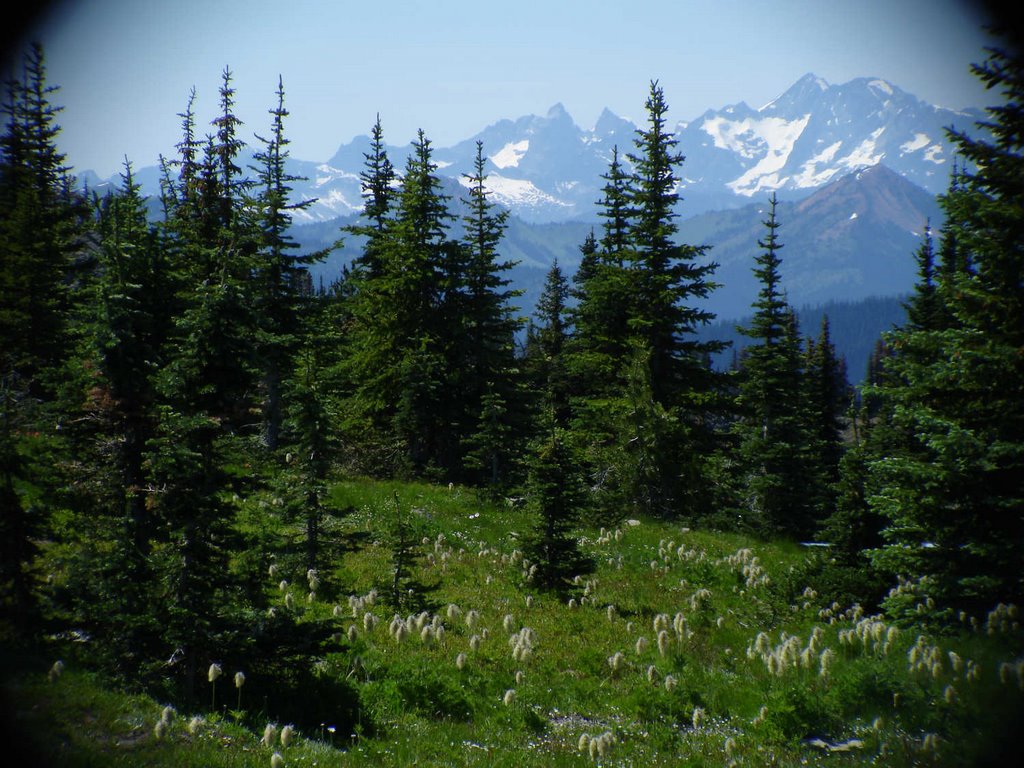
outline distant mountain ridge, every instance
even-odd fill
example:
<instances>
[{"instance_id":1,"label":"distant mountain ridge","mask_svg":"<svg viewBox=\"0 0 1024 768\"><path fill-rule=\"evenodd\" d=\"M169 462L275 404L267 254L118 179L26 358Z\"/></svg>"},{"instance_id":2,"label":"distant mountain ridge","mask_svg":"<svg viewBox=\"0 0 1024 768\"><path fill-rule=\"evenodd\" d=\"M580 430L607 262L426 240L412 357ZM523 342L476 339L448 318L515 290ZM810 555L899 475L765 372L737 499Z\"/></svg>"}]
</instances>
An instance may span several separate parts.
<instances>
[{"instance_id":1,"label":"distant mountain ridge","mask_svg":"<svg viewBox=\"0 0 1024 768\"><path fill-rule=\"evenodd\" d=\"M751 268L770 190L778 193L783 287L794 306L814 306L830 302L858 302L869 297L906 295L913 287L916 267L913 256L927 223L938 230L943 216L934 196L946 188L953 154L944 131L949 126L968 132L984 115L979 110L955 111L929 105L879 79L861 78L837 87L809 74L768 105L755 110L742 103L706 112L695 120L674 126L679 150L687 157L680 169L679 242L711 245L707 258L719 264L714 279L723 286L705 304L719 318L729 322L747 314L758 289ZM433 150L444 188L457 209L462 174L470 172L477 140L484 142L491 195L513 213L501 251L504 257L518 262L510 278L524 293L519 302L524 315L532 312L548 267L556 258L570 277L579 263L579 245L592 227L600 233L597 202L614 146L623 158L631 149L636 126L605 109L592 130L580 129L560 103L544 114L499 121L455 146ZM363 205L359 176L370 139L362 135L342 145L327 163L292 159L288 171L309 180L295 184L295 198L318 199L295 223L295 238L309 250L336 241L341 223L354 221ZM361 246L357 238L347 236L344 247L314 269L315 279L330 283ZM159 173L154 167L137 170L136 179L154 198L159 190ZM410 147L388 147L393 165L402 170ZM103 181L86 177L91 187L102 187Z\"/></svg>"},{"instance_id":2,"label":"distant mountain ridge","mask_svg":"<svg viewBox=\"0 0 1024 768\"><path fill-rule=\"evenodd\" d=\"M793 306L813 306L830 302L854 302L871 297L905 295L912 290L916 276L915 253L926 226L941 227L943 214L934 196L881 165L839 178L798 201L780 201L778 208L782 287ZM734 209L707 212L679 221L678 242L710 246L706 259L718 264L713 279L722 287L712 292L703 305L722 320L734 320L748 314L759 287L752 272L758 239L764 237L767 195L762 200ZM532 313L550 265L557 259L567 277L574 275L580 259L579 246L592 229L600 236L600 224L578 221L531 224L513 215L500 248L503 257L518 263L510 275L514 287L525 291L518 303L524 315ZM356 213L343 218L294 227L295 238L308 250L324 247L339 238L340 227L357 219ZM313 267L315 278L329 284L362 248L360 239L345 235L343 247L332 254L328 261ZM458 193L451 180L445 192Z\"/></svg>"},{"instance_id":3,"label":"distant mountain ridge","mask_svg":"<svg viewBox=\"0 0 1024 768\"><path fill-rule=\"evenodd\" d=\"M928 104L879 78L858 78L842 85L832 85L809 73L770 103L756 110L742 103L709 110L696 119L674 126L679 151L685 155L678 191L682 199L680 212L685 216L746 205L752 199L773 190L786 199L797 199L844 175L881 163L928 192L939 193L947 186L952 155L945 129L952 127L972 133L985 114L979 110L952 110ZM440 174L458 179L470 171L477 141L482 141L487 155L488 186L494 198L529 223L597 219L596 202L615 146L623 159L632 149L636 126L606 109L591 130L580 129L560 103L544 114L500 121L452 147L434 149ZM302 191L321 200L310 212L311 218L355 212L361 205L358 177L370 139L363 135L341 146L329 162L308 168L311 184ZM388 152L395 166L402 169L410 147L391 146Z\"/></svg>"},{"instance_id":4,"label":"distant mountain ridge","mask_svg":"<svg viewBox=\"0 0 1024 768\"><path fill-rule=\"evenodd\" d=\"M939 229L944 217L935 197L882 164L840 177L800 200L779 202L778 209L782 286L791 302L799 306L909 293L915 283L917 266L914 256L927 226ZM758 240L764 237L767 195L760 201L740 208L703 214L680 222L680 237L683 242L711 244L708 258L719 265L714 277L724 288L710 295L706 306L722 318L737 318L747 313L759 287L751 270Z\"/></svg>"},{"instance_id":5,"label":"distant mountain ridge","mask_svg":"<svg viewBox=\"0 0 1024 768\"><path fill-rule=\"evenodd\" d=\"M976 134L975 123L985 117L981 110L952 110L926 103L880 78L860 78L835 86L809 73L770 103L755 110L743 102L707 111L696 119L674 125L677 148L686 158L680 170L680 212L685 218L709 211L742 207L774 190L784 199L796 200L847 174L881 163L933 195L946 189L952 156L945 131L948 126ZM560 103L544 114L501 120L453 146L433 149L439 175L458 180L471 171L477 141L483 141L489 188L494 199L526 222L597 221L597 199L615 146L623 159L632 150L636 126L606 109L591 130L580 128ZM291 160L289 171L309 180L295 184L296 197L317 199L307 211L296 213L296 223L320 221L358 212L363 207L359 177L371 139L364 135L344 143L328 161ZM146 193L158 193L158 172L147 167L136 174ZM404 167L410 145L388 147L389 157L400 172ZM93 188L104 183L93 176L88 179Z\"/></svg>"}]
</instances>

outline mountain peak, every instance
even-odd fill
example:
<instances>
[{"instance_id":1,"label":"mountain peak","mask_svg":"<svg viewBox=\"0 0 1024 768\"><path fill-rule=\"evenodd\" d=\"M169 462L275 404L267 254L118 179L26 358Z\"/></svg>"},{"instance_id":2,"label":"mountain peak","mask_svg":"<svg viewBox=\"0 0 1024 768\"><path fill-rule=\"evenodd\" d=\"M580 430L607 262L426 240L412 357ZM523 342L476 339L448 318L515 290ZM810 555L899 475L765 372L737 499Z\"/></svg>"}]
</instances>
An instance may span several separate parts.
<instances>
[{"instance_id":1,"label":"mountain peak","mask_svg":"<svg viewBox=\"0 0 1024 768\"><path fill-rule=\"evenodd\" d=\"M553 120L572 119L562 103L559 102L550 107L545 118Z\"/></svg>"},{"instance_id":2,"label":"mountain peak","mask_svg":"<svg viewBox=\"0 0 1024 768\"><path fill-rule=\"evenodd\" d=\"M795 85L805 87L813 85L822 91L829 89L829 83L823 78L809 72L799 79Z\"/></svg>"},{"instance_id":3,"label":"mountain peak","mask_svg":"<svg viewBox=\"0 0 1024 768\"><path fill-rule=\"evenodd\" d=\"M606 107L601 113L594 127L594 134L600 137L615 135L631 135L635 127L631 122L613 113Z\"/></svg>"},{"instance_id":4,"label":"mountain peak","mask_svg":"<svg viewBox=\"0 0 1024 768\"><path fill-rule=\"evenodd\" d=\"M825 80L812 73L807 73L786 90L783 94L757 111L773 112L780 109L785 110L790 108L794 105L802 104L810 100L817 99L821 93L828 91L831 85Z\"/></svg>"}]
</instances>

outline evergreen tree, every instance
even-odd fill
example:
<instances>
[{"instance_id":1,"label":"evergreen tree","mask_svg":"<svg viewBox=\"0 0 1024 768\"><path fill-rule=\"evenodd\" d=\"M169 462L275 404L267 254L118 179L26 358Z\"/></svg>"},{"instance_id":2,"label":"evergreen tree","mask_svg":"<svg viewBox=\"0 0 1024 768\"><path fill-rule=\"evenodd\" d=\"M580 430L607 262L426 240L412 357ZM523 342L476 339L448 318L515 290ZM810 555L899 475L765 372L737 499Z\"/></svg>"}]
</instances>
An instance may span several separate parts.
<instances>
[{"instance_id":1,"label":"evergreen tree","mask_svg":"<svg viewBox=\"0 0 1024 768\"><path fill-rule=\"evenodd\" d=\"M825 520L833 511L840 463L844 450L843 435L846 414L850 403L850 388L847 380L845 362L837 356L831 340L829 318L824 314L817 340L808 339L802 367L803 377L802 405L805 414L807 438L803 451L810 476L807 491L813 495L814 516L818 520Z\"/></svg>"},{"instance_id":2,"label":"evergreen tree","mask_svg":"<svg viewBox=\"0 0 1024 768\"><path fill-rule=\"evenodd\" d=\"M696 341L693 335L697 328L713 320L713 314L694 306L695 300L704 299L715 286L709 279L716 266L696 262L708 249L700 246L681 245L675 242L678 194L675 170L685 158L674 150L678 142L667 130L665 114L668 108L658 82L652 82L646 105L648 115L647 128L638 130L635 142L637 153L627 156L635 168L631 200L634 218L630 234L636 289L629 323L631 330L651 348L651 379L656 399L665 404L681 405L684 401L703 397L711 386L706 360L708 355L722 348L720 344Z\"/></svg>"},{"instance_id":3,"label":"evergreen tree","mask_svg":"<svg viewBox=\"0 0 1024 768\"><path fill-rule=\"evenodd\" d=\"M36 397L52 398L60 365L65 359L69 344L65 329L69 298L65 282L71 270L71 259L81 232L85 211L82 201L72 191L73 183L56 142L60 129L55 120L62 109L50 101L58 88L47 84L45 60L42 48L36 44L24 55L22 79L8 81L2 110L6 118L5 134L0 139L0 362L8 375L15 370Z\"/></svg>"},{"instance_id":4,"label":"evergreen tree","mask_svg":"<svg viewBox=\"0 0 1024 768\"><path fill-rule=\"evenodd\" d=\"M637 349L643 349L650 371L640 379L649 383L654 401L670 418L660 426L649 424L645 433L661 441L654 451L667 459L657 462L667 469L654 486L647 485L633 502L666 515L701 511L709 480L704 475L704 459L714 447L711 407L717 382L709 363L711 353L722 347L718 342L698 342L695 329L713 317L694 305L715 287L709 280L715 266L699 263L707 248L676 243L677 169L684 159L675 150L676 140L665 128L666 105L661 87L653 81L646 104L648 122L635 138L636 153L628 156L633 169L628 178L614 153L601 202L605 233L595 258L586 263L586 278L580 281L580 301L573 315L575 330L569 357L575 392L574 441L588 448L596 488L606 488L617 498L624 488L639 488L636 479L625 476L625 468L635 465L618 448L616 415L630 406L621 399L634 372ZM661 429L666 422L674 425L671 430Z\"/></svg>"},{"instance_id":5,"label":"evergreen tree","mask_svg":"<svg viewBox=\"0 0 1024 768\"><path fill-rule=\"evenodd\" d=\"M629 179L618 159L618 150L615 146L609 171L605 176L604 196L599 203L601 217L605 219L602 239L598 245L592 232L581 246L582 261L574 278L576 305L570 314L575 331L569 347L569 364L576 392L586 399L600 399L617 390L621 380L619 376L628 348L629 289L624 264L629 247Z\"/></svg>"},{"instance_id":6,"label":"evergreen tree","mask_svg":"<svg viewBox=\"0 0 1024 768\"><path fill-rule=\"evenodd\" d=\"M457 459L459 440L452 417L456 406L457 389L446 385L455 373L449 366L454 297L445 294L461 282L451 271L464 263L464 250L447 236L452 217L433 162L430 143L421 130L406 167L382 257L380 276L366 279L355 273L355 293L348 303L349 314L347 375L352 387L350 426L352 437L364 440L367 433L377 436L392 455L397 447L404 468L419 473L428 469L449 468Z\"/></svg>"},{"instance_id":7,"label":"evergreen tree","mask_svg":"<svg viewBox=\"0 0 1024 768\"><path fill-rule=\"evenodd\" d=\"M84 227L85 205L73 190L73 182L56 143L60 128L55 121L61 109L50 102L57 89L47 84L43 48L35 44L24 54L21 78L8 81L2 108L6 121L0 143L0 392L2 413L0 473L0 603L21 631L27 630L35 613L31 576L37 541L46 531L46 510L60 484L51 450L62 425L56 404L67 377L66 363L72 338L67 323L72 298L66 284Z\"/></svg>"},{"instance_id":8,"label":"evergreen tree","mask_svg":"<svg viewBox=\"0 0 1024 768\"><path fill-rule=\"evenodd\" d=\"M462 380L463 403L468 413L458 419L468 425L476 423L478 429L468 437L470 443L491 445L486 451L488 460L482 464L478 455L472 463L477 468L484 467L486 482L493 487L507 471L508 459L515 454L514 433L510 420L518 389L514 339L520 325L509 302L523 292L509 288L510 280L505 276L515 263L501 259L498 249L506 227L508 211L498 209L488 198L482 142L477 142L473 174L464 175L470 198L463 200L469 212L462 219L464 231L462 246L465 253L465 275L460 277L457 270L448 269L448 280L454 282L449 291L449 306L454 297L456 312L449 311L455 346L463 349L455 352L454 362Z\"/></svg>"},{"instance_id":9,"label":"evergreen tree","mask_svg":"<svg viewBox=\"0 0 1024 768\"><path fill-rule=\"evenodd\" d=\"M364 270L366 278L371 280L381 277L383 252L386 247L386 240L394 204L396 172L387 154L381 120L379 113L371 133L371 151L364 154L365 162L360 177L364 204L361 222L345 229L354 235L365 237L366 241L361 253L355 260L354 266L357 271Z\"/></svg>"},{"instance_id":10,"label":"evergreen tree","mask_svg":"<svg viewBox=\"0 0 1024 768\"><path fill-rule=\"evenodd\" d=\"M252 412L258 412L253 273L256 248L262 236L246 214L250 182L242 177L236 160L243 146L236 133L239 122L233 115L234 92L230 85L230 72L225 70L221 92L221 114L215 119L216 135L207 137L201 163L192 170L191 151L196 148L190 119L191 103L185 113L178 180L170 179L164 194L170 216L164 224L166 257L175 265L174 320L166 347L166 363L155 380L159 402L156 433L150 442L149 470L155 492L150 505L159 516L172 549L161 551L160 565L167 589L160 602L166 641L182 652L178 674L187 696L191 696L201 661L213 651L229 622L234 578L227 568L234 542L235 495L246 479L233 476L242 434L252 429Z\"/></svg>"},{"instance_id":11,"label":"evergreen tree","mask_svg":"<svg viewBox=\"0 0 1024 768\"><path fill-rule=\"evenodd\" d=\"M320 570L321 524L324 514L324 502L332 457L336 451L331 429L332 419L331 404L325 385L325 350L317 338L310 338L296 357L296 368L291 379L286 426L290 437L288 443L293 452L288 454L288 463L293 469L285 475L294 482L292 489L304 517L306 540L306 569ZM327 328L327 323L314 317L307 328L310 335Z\"/></svg>"},{"instance_id":12,"label":"evergreen tree","mask_svg":"<svg viewBox=\"0 0 1024 768\"><path fill-rule=\"evenodd\" d=\"M915 580L944 608L983 611L999 601L1019 602L1024 595L1019 556L1024 533L1024 369L1019 350L1024 347L1024 198L1019 181L1024 177L1023 131L1019 105L1024 97L1024 64L1019 54L993 51L990 59L974 71L989 88L1002 88L1005 104L989 109L990 120L984 124L993 139L980 141L952 131L951 137L971 168L941 200L949 228L955 229L956 269L942 269L936 289L955 321L949 328L901 328L890 337L895 353L887 362L888 375L877 393L891 409L894 428L903 436L903 443L869 465L870 505L887 520L886 545L876 553L876 564Z\"/></svg>"},{"instance_id":13,"label":"evergreen tree","mask_svg":"<svg viewBox=\"0 0 1024 768\"><path fill-rule=\"evenodd\" d=\"M499 389L489 382L478 407L479 413L474 432L464 440L464 447L468 449L465 459L466 468L476 471L478 482L482 482L489 490L490 494L496 497L503 486L503 475L507 475L507 468L516 458L516 441L512 426L509 422L509 409Z\"/></svg>"},{"instance_id":14,"label":"evergreen tree","mask_svg":"<svg viewBox=\"0 0 1024 768\"><path fill-rule=\"evenodd\" d=\"M808 478L802 457L806 435L800 409L801 389L800 344L795 315L782 294L779 252L783 246L778 239L779 222L776 217L776 199L772 194L764 239L758 241L761 252L755 259L754 273L761 285L750 325L738 330L756 342L745 349L742 357L737 399L739 468L743 476L740 485L747 489L744 511L748 524L766 531L804 536L813 530L806 485Z\"/></svg>"},{"instance_id":15,"label":"evergreen tree","mask_svg":"<svg viewBox=\"0 0 1024 768\"><path fill-rule=\"evenodd\" d=\"M130 164L126 163L121 188L98 204L99 263L87 325L83 414L74 430L81 445L75 486L84 506L82 514L93 534L81 540L81 549L91 549L90 556L80 558L79 590L84 593L82 621L121 674L135 675L152 660L160 630L151 609L155 593L151 554L163 524L153 516L149 503L148 442L155 437L157 398L155 379L162 364L167 331L171 321L166 300L168 271L156 229L148 223L146 205L133 176Z\"/></svg>"},{"instance_id":16,"label":"evergreen tree","mask_svg":"<svg viewBox=\"0 0 1024 768\"><path fill-rule=\"evenodd\" d=\"M284 134L284 119L289 114L284 105L283 83L279 78L277 107L269 112L273 117L270 139L260 139L263 149L255 154L259 191L255 201L255 216L260 235L254 273L255 291L255 310L260 333L258 352L264 393L263 414L263 440L270 450L277 449L284 408L282 402L282 379L288 372L298 343L303 297L305 266L325 258L326 252L302 255L292 253L298 246L289 234L293 211L303 210L312 204L311 200L291 202L292 183L301 179L286 170L288 140Z\"/></svg>"},{"instance_id":17,"label":"evergreen tree","mask_svg":"<svg viewBox=\"0 0 1024 768\"><path fill-rule=\"evenodd\" d=\"M579 549L575 533L586 499L585 490L575 468L575 460L557 429L553 429L533 455L529 467L527 487L529 509L535 515L536 523L524 546L525 557L537 568L531 580L541 588L563 593L570 590L574 577L591 572L595 565Z\"/></svg>"},{"instance_id":18,"label":"evergreen tree","mask_svg":"<svg viewBox=\"0 0 1024 768\"><path fill-rule=\"evenodd\" d=\"M528 379L538 401L538 409L547 413L557 427L566 428L570 417L569 404L569 385L566 368L565 351L569 336L567 303L570 288L556 259L547 273L544 287L538 301L534 315L537 322L531 322L528 329L524 359Z\"/></svg>"}]
</instances>

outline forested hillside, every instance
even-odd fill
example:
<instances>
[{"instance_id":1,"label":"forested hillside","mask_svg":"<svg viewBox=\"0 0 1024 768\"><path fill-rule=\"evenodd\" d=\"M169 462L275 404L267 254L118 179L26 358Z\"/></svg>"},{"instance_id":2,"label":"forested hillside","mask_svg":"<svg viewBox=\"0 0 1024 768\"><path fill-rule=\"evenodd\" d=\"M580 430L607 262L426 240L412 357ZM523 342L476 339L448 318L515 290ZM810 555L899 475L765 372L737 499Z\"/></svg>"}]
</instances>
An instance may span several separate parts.
<instances>
[{"instance_id":1,"label":"forested hillside","mask_svg":"<svg viewBox=\"0 0 1024 768\"><path fill-rule=\"evenodd\" d=\"M878 355L885 334L903 325L906 320L906 296L868 298L858 301L841 302L836 301L814 306L803 306L796 309L798 326L806 332L821 328L823 322L827 319L831 338L838 358L844 361L850 385L859 386L868 376L873 358ZM714 357L713 364L720 369L727 369L752 341L739 330L751 322L750 315L735 321L717 320L701 329L697 334L703 338L721 339L730 346Z\"/></svg>"},{"instance_id":2,"label":"forested hillside","mask_svg":"<svg viewBox=\"0 0 1024 768\"><path fill-rule=\"evenodd\" d=\"M580 238L576 270L552 263L530 318L519 317L506 213L490 199L483 144L458 191L440 181L430 139L421 130L401 171L392 164L379 118L361 172L364 212L310 251L294 241L293 218L304 206L288 168L286 87L279 80L265 125L242 130L231 71L221 73L217 117L199 127L194 93L179 113L180 139L162 161L160 198L146 201L127 161L118 191L83 194L60 149L59 90L47 82L43 49L33 45L6 93L0 161L0 634L11 728L28 727L37 759L63 764L308 764L318 760L408 764L532 764L789 764L805 761L967 765L1008 759L1024 704L1024 646L1018 612L1024 593L1024 218L1021 104L1024 60L998 51L975 72L1006 101L989 111L991 142L952 133L962 159L941 201L942 228L924 232L913 255L918 280L899 321L873 349L865 382L836 352L830 314L803 328L784 288L786 222L774 196L768 196L749 264L755 287L728 367L713 362L730 351L706 300L721 288L711 243L686 243L677 218L684 148L666 125L666 93L651 81L642 124L601 175L600 225ZM334 237L359 243L359 253L334 282L314 280L311 271L335 247ZM110 691L146 694L118 715Z\"/></svg>"}]
</instances>

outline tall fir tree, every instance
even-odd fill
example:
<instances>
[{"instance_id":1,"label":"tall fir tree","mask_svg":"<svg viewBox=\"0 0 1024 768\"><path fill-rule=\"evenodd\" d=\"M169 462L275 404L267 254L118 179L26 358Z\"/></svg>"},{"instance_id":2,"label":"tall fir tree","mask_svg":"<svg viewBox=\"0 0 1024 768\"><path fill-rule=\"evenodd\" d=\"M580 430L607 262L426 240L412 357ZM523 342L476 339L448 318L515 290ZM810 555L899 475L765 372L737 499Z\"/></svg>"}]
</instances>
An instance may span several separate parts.
<instances>
[{"instance_id":1,"label":"tall fir tree","mask_svg":"<svg viewBox=\"0 0 1024 768\"><path fill-rule=\"evenodd\" d=\"M955 322L945 327L905 327L891 334L894 355L886 361L888 373L876 393L891 409L893 425L904 441L869 465L869 505L887 520L884 546L875 553L876 564L917 582L941 609L982 612L997 602L1019 602L1024 596L1019 547L1024 538L1024 363L1018 351L1024 347L1024 195L1019 179L1024 178L1024 132L1019 106L1024 96L1024 62L1018 52L991 51L991 58L973 70L987 87L1002 89L1003 103L990 109L984 126L992 139L973 139L963 133L950 133L968 168L940 201L947 216L945 228L955 235L955 269L944 259L936 290Z\"/></svg>"},{"instance_id":2,"label":"tall fir tree","mask_svg":"<svg viewBox=\"0 0 1024 768\"><path fill-rule=\"evenodd\" d=\"M377 436L382 453L391 454L392 468L415 472L450 468L458 451L458 436L453 427L454 389L445 385L454 374L449 365L452 337L449 331L453 313L445 301L454 301L454 296L445 294L461 282L451 272L464 264L464 250L448 236L452 218L433 160L431 144L421 130L409 156L381 258L380 275L365 280L356 272L354 297L348 302L349 313L347 377L351 387L349 430L355 439L366 440L367 433Z\"/></svg>"},{"instance_id":3,"label":"tall fir tree","mask_svg":"<svg viewBox=\"0 0 1024 768\"><path fill-rule=\"evenodd\" d=\"M236 586L228 565L234 544L235 495L247 480L234 472L242 442L259 423L258 375L253 275L256 249L262 234L248 214L250 181L242 176L238 161L243 144L236 134L240 123L233 114L234 96L229 69L224 71L220 93L220 113L214 121L216 132L206 138L202 158L192 173L189 153L198 148L191 119L191 101L185 113L177 179L168 178L164 194L169 215L164 225L166 257L174 263L175 301L174 319L166 348L166 363L155 380L160 402L149 470L155 492L150 503L161 520L171 547L162 549L159 565L163 570L166 589L160 601L166 641L180 650L176 677L191 698L201 662L216 647L230 623L229 596Z\"/></svg>"},{"instance_id":4,"label":"tall fir tree","mask_svg":"<svg viewBox=\"0 0 1024 768\"><path fill-rule=\"evenodd\" d=\"M81 411L73 420L78 445L73 486L85 529L92 535L80 537L79 572L74 580L81 595L79 621L98 641L104 657L120 675L136 676L152 666L153 653L160 653L160 627L152 611L157 578L152 559L154 545L162 536L163 522L154 515L150 504L149 443L156 435L158 398L155 381L163 362L170 317L168 270L157 229L147 221L147 206L127 161L120 189L97 203L96 228L99 240L97 272L84 322L87 328L83 354L84 396Z\"/></svg>"},{"instance_id":5,"label":"tall fir tree","mask_svg":"<svg viewBox=\"0 0 1024 768\"><path fill-rule=\"evenodd\" d=\"M566 358L566 346L570 333L567 302L570 294L570 287L556 259L546 274L544 287L537 303L534 316L528 327L524 355L524 365L529 385L535 396L535 410L547 414L558 428L567 428L570 416L569 401L569 385Z\"/></svg>"},{"instance_id":6,"label":"tall fir tree","mask_svg":"<svg viewBox=\"0 0 1024 768\"><path fill-rule=\"evenodd\" d=\"M355 270L365 272L367 279L375 279L381 276L383 253L394 205L396 172L388 156L384 138L382 123L379 114L372 129L370 151L364 154L364 167L360 174L361 187L364 204L360 223L345 228L349 233L366 238L366 243L354 263Z\"/></svg>"},{"instance_id":7,"label":"tall fir tree","mask_svg":"<svg viewBox=\"0 0 1024 768\"><path fill-rule=\"evenodd\" d=\"M758 243L761 252L755 258L754 273L760 284L758 299L753 303L754 314L748 326L738 330L755 341L742 354L737 397L739 470L742 475L740 486L746 488L743 513L746 524L764 532L802 536L813 532L811 505L807 492L808 475L802 453L806 437L800 405L801 395L800 343L795 314L785 299L781 286L779 224L776 214L776 197L769 197L768 218L763 222L767 233Z\"/></svg>"},{"instance_id":8,"label":"tall fir tree","mask_svg":"<svg viewBox=\"0 0 1024 768\"><path fill-rule=\"evenodd\" d=\"M469 469L483 470L482 480L494 488L509 477L511 458L516 454L516 436L524 431L512 423L520 397L517 364L515 358L515 336L521 325L510 302L523 293L510 287L508 273L515 263L501 257L498 250L507 225L508 211L500 210L488 197L482 141L478 141L472 174L463 175L470 196L463 200L468 212L462 217L464 234L461 243L465 256L465 276L449 273L449 279L463 284L452 286L451 297L465 294L454 304L458 311L450 315L457 349L454 361L460 372L463 407L468 412L458 420L478 427L464 436L463 441L476 449ZM485 461L479 453L484 445Z\"/></svg>"},{"instance_id":9,"label":"tall fir tree","mask_svg":"<svg viewBox=\"0 0 1024 768\"><path fill-rule=\"evenodd\" d=\"M298 255L294 251L299 247L290 234L293 212L307 209L313 200L292 201L292 183L304 179L289 173L286 166L289 155L283 121L289 114L284 105L284 82L279 79L276 107L270 111L272 122L270 138L260 138L263 148L255 154L258 192L253 203L253 214L259 233L254 272L254 307L259 334L257 352L262 381L263 399L263 440L270 451L277 450L285 407L283 403L283 379L291 369L293 356L298 346L303 305L307 299L305 287L306 266L324 258L327 252Z\"/></svg>"},{"instance_id":10,"label":"tall fir tree","mask_svg":"<svg viewBox=\"0 0 1024 768\"><path fill-rule=\"evenodd\" d=\"M702 510L707 484L704 459L714 445L711 413L717 382L710 366L710 355L722 345L698 340L695 331L713 317L697 306L715 287L710 278L716 265L701 263L707 248L677 243L677 170L684 158L675 151L676 139L666 129L667 106L661 86L652 81L646 105L648 121L635 137L635 152L627 157L633 171L627 176L615 153L606 180L602 205L605 235L580 284L581 299L573 314L575 330L569 360L576 391L574 440L589 447L596 487L604 488L604 479L614 479L611 497L618 497L625 487L640 487L623 472L631 464L618 439L620 426L612 414L622 411L622 395L634 373L638 347L651 370L640 379L649 383L654 402L670 417L659 426L647 425L647 434L658 436L657 454L674 459L657 461L667 472L657 478L657 487L644 485L642 506L666 514L690 514Z\"/></svg>"},{"instance_id":11,"label":"tall fir tree","mask_svg":"<svg viewBox=\"0 0 1024 768\"><path fill-rule=\"evenodd\" d=\"M806 441L802 449L809 475L807 489L814 497L812 501L814 518L818 521L826 520L833 512L840 464L844 450L844 430L851 397L844 359L836 356L836 351L831 339L831 330L828 316L824 314L817 339L808 338L802 364L802 384L801 401L806 421Z\"/></svg>"},{"instance_id":12,"label":"tall fir tree","mask_svg":"<svg viewBox=\"0 0 1024 768\"><path fill-rule=\"evenodd\" d=\"M2 111L6 122L0 142L0 379L4 446L0 453L0 603L17 628L27 631L36 613L31 574L38 541L46 533L46 511L61 483L52 451L62 425L57 405L67 380L69 351L73 345L68 320L73 298L68 288L76 252L81 248L87 210L57 146L59 107L51 102L57 88L48 84L43 48L33 44L23 56L21 77L7 81Z\"/></svg>"}]
</instances>

